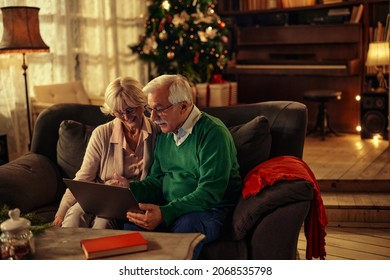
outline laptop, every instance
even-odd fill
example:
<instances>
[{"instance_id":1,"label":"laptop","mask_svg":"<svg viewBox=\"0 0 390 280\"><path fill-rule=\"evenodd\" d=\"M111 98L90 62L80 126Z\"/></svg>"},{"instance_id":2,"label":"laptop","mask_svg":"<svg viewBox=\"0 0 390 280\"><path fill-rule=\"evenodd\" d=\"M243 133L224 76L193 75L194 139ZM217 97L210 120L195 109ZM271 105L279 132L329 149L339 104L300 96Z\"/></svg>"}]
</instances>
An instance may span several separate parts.
<instances>
[{"instance_id":1,"label":"laptop","mask_svg":"<svg viewBox=\"0 0 390 280\"><path fill-rule=\"evenodd\" d=\"M86 213L106 218L114 218L123 220L127 220L126 213L128 211L143 213L145 212L138 207L138 202L129 188L125 188L121 187L102 184L92 182L80 181L64 178L63 179L64 182L70 190L82 208Z\"/></svg>"}]
</instances>

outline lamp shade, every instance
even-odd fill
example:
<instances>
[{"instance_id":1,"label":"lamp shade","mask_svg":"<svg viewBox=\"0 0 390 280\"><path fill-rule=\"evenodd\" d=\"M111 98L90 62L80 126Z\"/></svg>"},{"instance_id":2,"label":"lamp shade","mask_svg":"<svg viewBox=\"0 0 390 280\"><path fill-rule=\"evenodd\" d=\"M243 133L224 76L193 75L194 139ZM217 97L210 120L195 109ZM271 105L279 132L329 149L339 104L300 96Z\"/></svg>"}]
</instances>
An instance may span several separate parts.
<instances>
[{"instance_id":1,"label":"lamp shade","mask_svg":"<svg viewBox=\"0 0 390 280\"><path fill-rule=\"evenodd\" d=\"M3 33L2 40L0 44L0 53L13 53L11 52L19 53L42 52L48 52L49 48L45 43L41 37L39 27L39 16L38 18L39 8L33 7L13 6L11 7L5 7L1 8L3 16Z\"/></svg>"},{"instance_id":2,"label":"lamp shade","mask_svg":"<svg viewBox=\"0 0 390 280\"><path fill-rule=\"evenodd\" d=\"M390 59L390 54L389 50L390 46L389 47L389 42L373 42L369 44L369 48L367 56L366 65L367 66L380 66L389 65Z\"/></svg>"}]
</instances>

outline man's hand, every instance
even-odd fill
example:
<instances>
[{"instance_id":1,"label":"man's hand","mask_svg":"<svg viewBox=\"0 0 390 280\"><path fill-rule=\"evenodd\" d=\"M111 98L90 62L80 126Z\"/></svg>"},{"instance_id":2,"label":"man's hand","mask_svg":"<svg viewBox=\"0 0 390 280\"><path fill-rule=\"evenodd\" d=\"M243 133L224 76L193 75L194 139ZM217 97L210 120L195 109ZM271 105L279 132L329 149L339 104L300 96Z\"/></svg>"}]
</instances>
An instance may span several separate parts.
<instances>
[{"instance_id":1,"label":"man's hand","mask_svg":"<svg viewBox=\"0 0 390 280\"><path fill-rule=\"evenodd\" d=\"M62 223L64 219L62 216L56 216L53 222L52 223L53 226L57 227L61 227L62 225Z\"/></svg>"},{"instance_id":2,"label":"man's hand","mask_svg":"<svg viewBox=\"0 0 390 280\"><path fill-rule=\"evenodd\" d=\"M113 185L128 188L129 186L129 182L126 178L119 175L115 172L113 175L113 178L106 181L105 180L105 184L109 185Z\"/></svg>"},{"instance_id":3,"label":"man's hand","mask_svg":"<svg viewBox=\"0 0 390 280\"><path fill-rule=\"evenodd\" d=\"M161 224L163 220L160 208L159 206L152 204L145 204L139 203L139 206L141 210L145 210L146 212L144 214L140 213L131 212L127 212L127 217L130 222L132 222L137 225L148 230L152 230L156 228L159 224Z\"/></svg>"}]
</instances>

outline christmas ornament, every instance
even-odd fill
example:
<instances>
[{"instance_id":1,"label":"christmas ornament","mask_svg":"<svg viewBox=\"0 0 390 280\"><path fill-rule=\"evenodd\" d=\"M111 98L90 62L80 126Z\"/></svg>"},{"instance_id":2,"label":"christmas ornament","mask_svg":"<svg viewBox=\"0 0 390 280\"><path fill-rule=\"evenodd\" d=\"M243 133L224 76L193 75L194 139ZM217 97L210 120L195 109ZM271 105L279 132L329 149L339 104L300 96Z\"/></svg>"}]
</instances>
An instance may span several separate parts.
<instances>
[{"instance_id":1,"label":"christmas ornament","mask_svg":"<svg viewBox=\"0 0 390 280\"><path fill-rule=\"evenodd\" d=\"M171 51L170 50L167 54L167 58L170 60L171 60L175 57L175 53Z\"/></svg>"},{"instance_id":2,"label":"christmas ornament","mask_svg":"<svg viewBox=\"0 0 390 280\"><path fill-rule=\"evenodd\" d=\"M145 42L142 51L146 54L150 54L153 50L157 49L158 44L157 43L154 36L153 36L145 39Z\"/></svg>"},{"instance_id":3,"label":"christmas ornament","mask_svg":"<svg viewBox=\"0 0 390 280\"><path fill-rule=\"evenodd\" d=\"M167 40L168 36L168 35L165 29L163 30L159 33L159 39L163 41Z\"/></svg>"}]
</instances>

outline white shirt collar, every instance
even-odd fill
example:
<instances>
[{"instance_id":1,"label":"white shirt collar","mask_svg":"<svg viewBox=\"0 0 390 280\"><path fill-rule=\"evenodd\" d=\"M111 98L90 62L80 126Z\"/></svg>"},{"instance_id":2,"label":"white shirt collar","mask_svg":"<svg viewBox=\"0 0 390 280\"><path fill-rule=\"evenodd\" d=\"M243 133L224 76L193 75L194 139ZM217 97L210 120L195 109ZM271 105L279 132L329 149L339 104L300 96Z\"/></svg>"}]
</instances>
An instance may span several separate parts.
<instances>
[{"instance_id":1,"label":"white shirt collar","mask_svg":"<svg viewBox=\"0 0 390 280\"><path fill-rule=\"evenodd\" d=\"M186 120L183 124L178 130L178 134L173 134L174 136L174 140L177 146L181 145L187 138L192 132L193 129L195 125L200 118L202 114L201 112L196 105L193 105L191 112Z\"/></svg>"}]
</instances>

